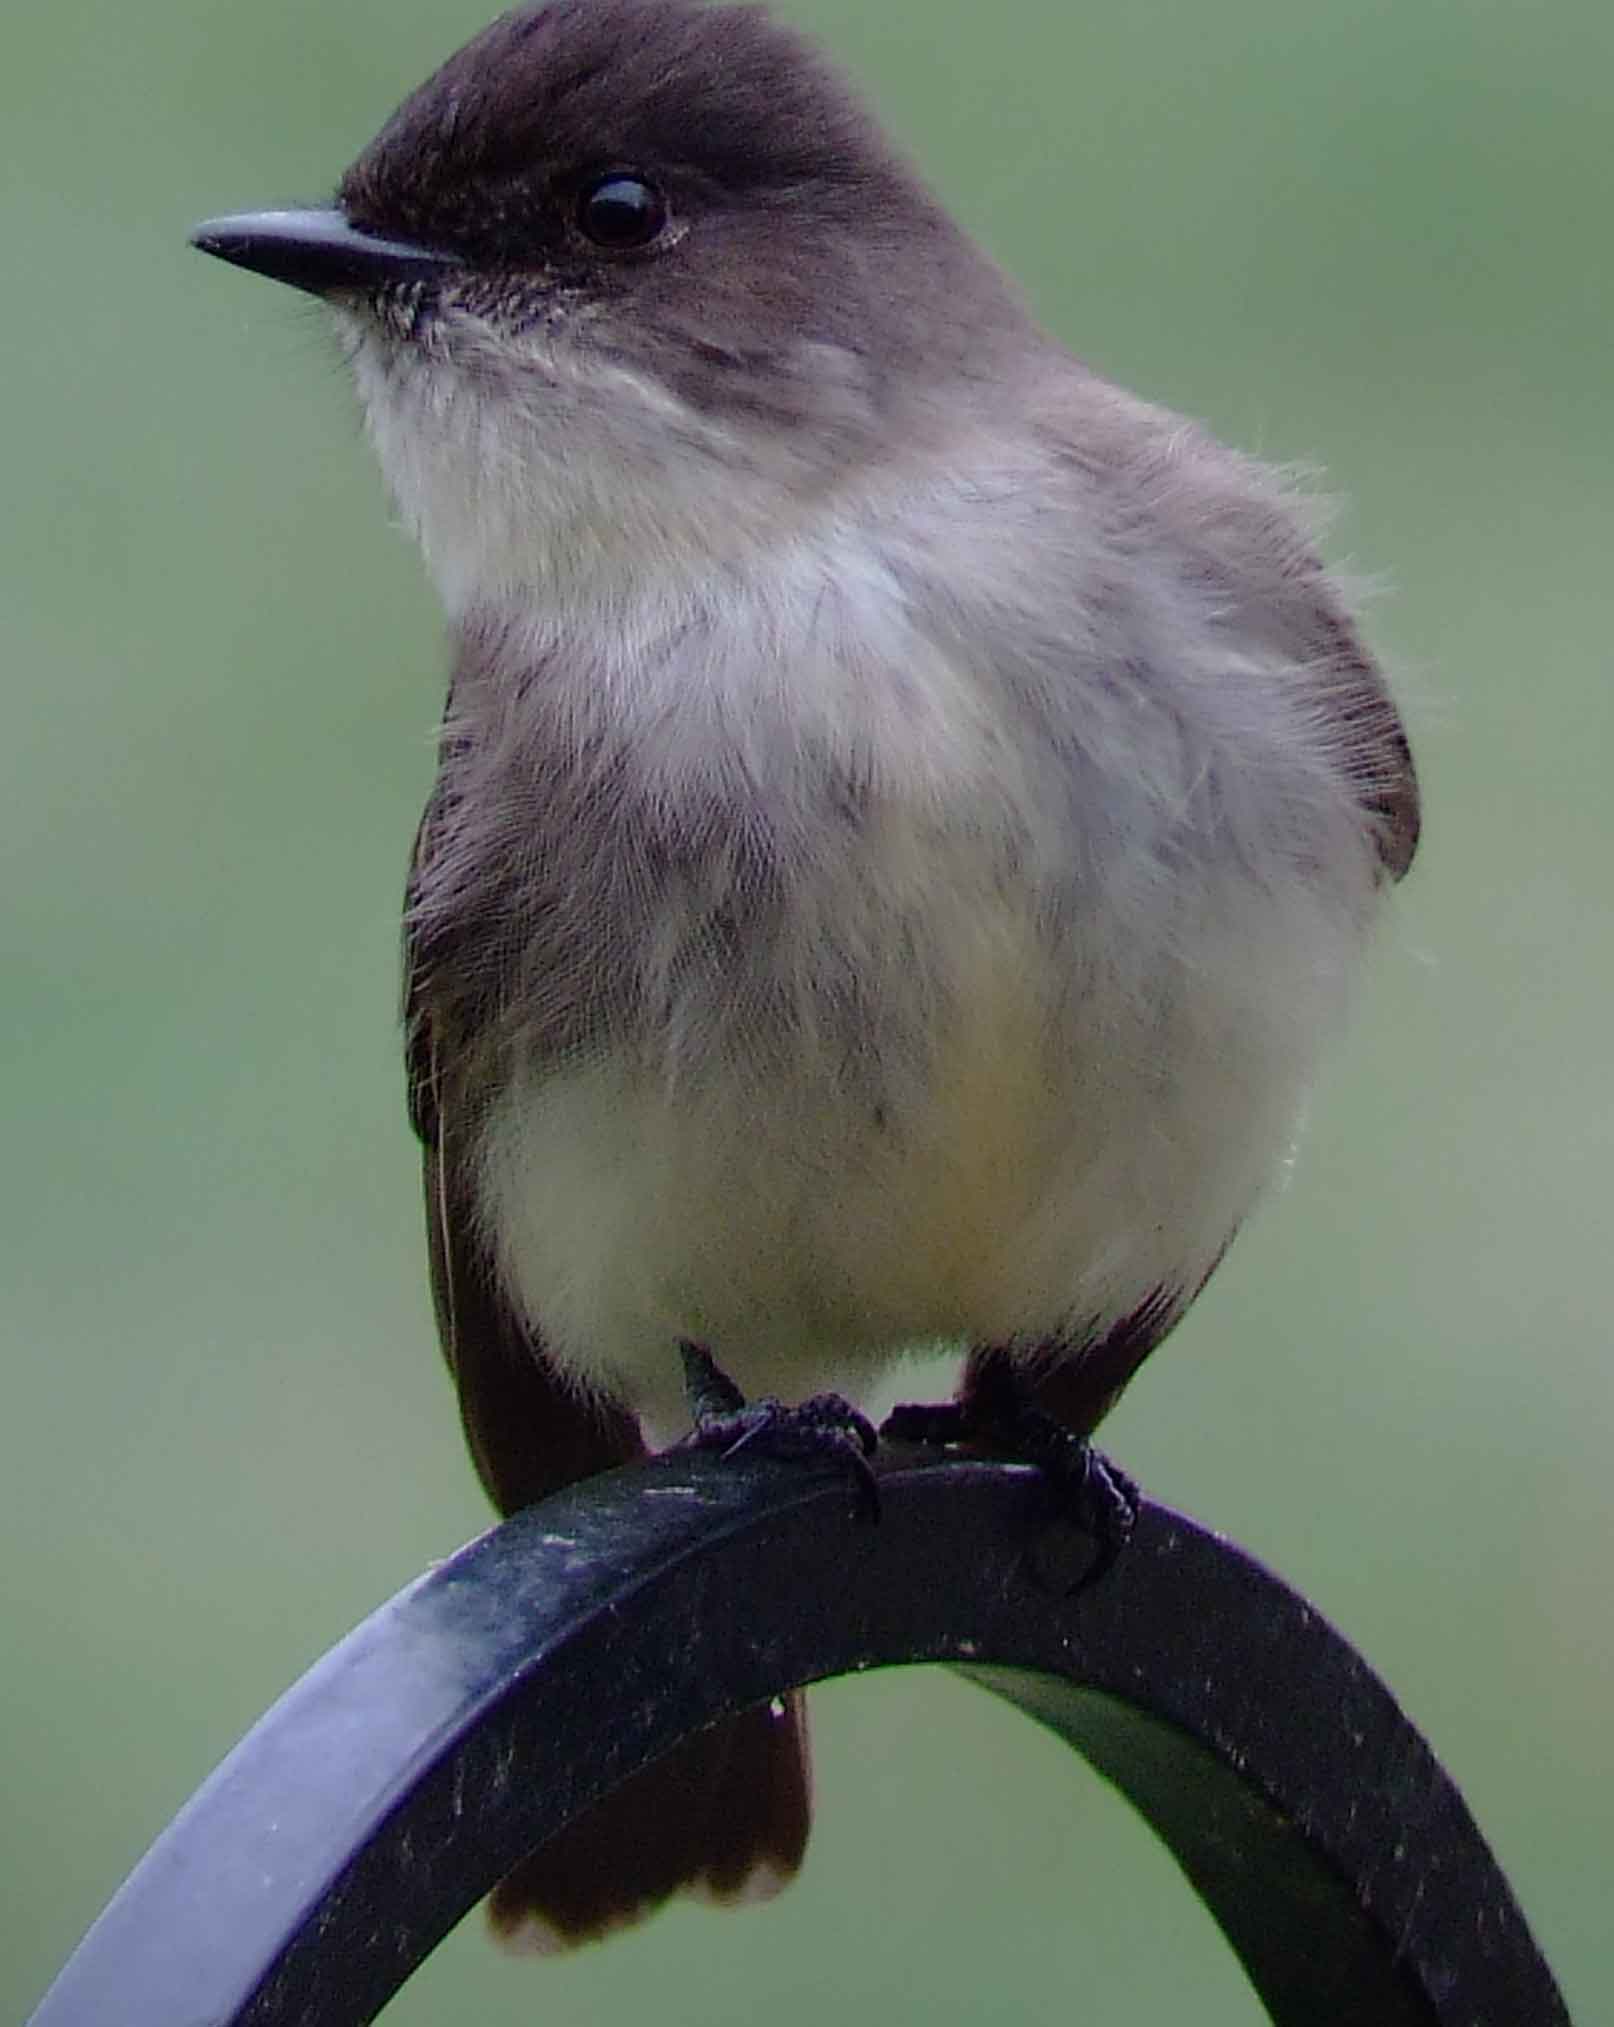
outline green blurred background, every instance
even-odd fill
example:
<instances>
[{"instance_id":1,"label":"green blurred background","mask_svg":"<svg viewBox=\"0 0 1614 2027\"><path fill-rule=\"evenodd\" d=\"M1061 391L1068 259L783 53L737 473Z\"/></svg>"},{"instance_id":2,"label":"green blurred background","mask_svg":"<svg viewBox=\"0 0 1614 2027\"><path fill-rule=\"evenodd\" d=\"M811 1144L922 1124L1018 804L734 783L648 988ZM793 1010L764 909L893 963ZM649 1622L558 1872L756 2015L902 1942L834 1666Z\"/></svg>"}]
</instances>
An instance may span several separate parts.
<instances>
[{"instance_id":1,"label":"green blurred background","mask_svg":"<svg viewBox=\"0 0 1614 2027\"><path fill-rule=\"evenodd\" d=\"M7 309L0 387L3 657L5 1411L0 1416L0 2017L22 2013L147 1841L266 1702L374 1603L484 1523L433 1341L394 1027L396 920L403 863L428 775L443 656L435 606L388 514L318 307L187 252L186 225L220 208L318 197L397 98L481 21L484 0L86 0L9 18L0 84ZM1614 13L1604 0L1131 0L1129 5L792 3L867 81L895 129L1071 343L1106 370L1272 457L1318 459L1349 503L1334 553L1386 580L1373 628L1407 699L1428 794L1427 844L1316 1104L1300 1168L1109 1425L1110 1444L1152 1490L1239 1536L1311 1593L1383 1670L1465 1787L1584 2023L1614 2018L1609 1892L1614 1816L1614 1372L1608 1322L1614 735L1611 424ZM914 2020L1253 2023L1262 2017L1210 1923L1125 1809L1052 1741L935 1671L836 1685L817 1696L822 1828L803 1883L769 1910L725 1919L691 1908L558 1968L506 1964L468 1922L392 2008L397 2022Z\"/></svg>"}]
</instances>

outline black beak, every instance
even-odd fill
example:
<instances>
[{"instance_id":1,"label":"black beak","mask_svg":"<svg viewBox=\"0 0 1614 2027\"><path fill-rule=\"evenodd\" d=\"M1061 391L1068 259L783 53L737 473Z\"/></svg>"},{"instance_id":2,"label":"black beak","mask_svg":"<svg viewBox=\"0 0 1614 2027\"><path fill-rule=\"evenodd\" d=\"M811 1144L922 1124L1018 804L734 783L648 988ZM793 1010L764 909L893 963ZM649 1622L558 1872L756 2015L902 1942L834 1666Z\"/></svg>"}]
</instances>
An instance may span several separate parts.
<instances>
[{"instance_id":1,"label":"black beak","mask_svg":"<svg viewBox=\"0 0 1614 2027\"><path fill-rule=\"evenodd\" d=\"M368 290L389 282L428 278L459 265L453 256L360 232L335 208L245 213L209 219L190 233L190 244L226 261L319 296L347 290Z\"/></svg>"}]
</instances>

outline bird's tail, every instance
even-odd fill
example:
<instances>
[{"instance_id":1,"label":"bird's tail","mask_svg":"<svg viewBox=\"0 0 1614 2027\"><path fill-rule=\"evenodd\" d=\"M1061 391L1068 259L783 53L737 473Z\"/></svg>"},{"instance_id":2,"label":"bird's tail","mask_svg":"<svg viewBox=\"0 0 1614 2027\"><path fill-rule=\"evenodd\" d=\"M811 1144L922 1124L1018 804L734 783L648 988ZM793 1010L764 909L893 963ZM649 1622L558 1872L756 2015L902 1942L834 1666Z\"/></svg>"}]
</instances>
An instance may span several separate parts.
<instances>
[{"instance_id":1,"label":"bird's tail","mask_svg":"<svg viewBox=\"0 0 1614 2027\"><path fill-rule=\"evenodd\" d=\"M717 1904L738 1905L772 1898L800 1867L810 1824L810 1760L804 1696L798 1691L702 1730L616 1790L511 1871L487 1903L497 1939L518 1951L552 1955L632 1924L680 1891Z\"/></svg>"}]
</instances>

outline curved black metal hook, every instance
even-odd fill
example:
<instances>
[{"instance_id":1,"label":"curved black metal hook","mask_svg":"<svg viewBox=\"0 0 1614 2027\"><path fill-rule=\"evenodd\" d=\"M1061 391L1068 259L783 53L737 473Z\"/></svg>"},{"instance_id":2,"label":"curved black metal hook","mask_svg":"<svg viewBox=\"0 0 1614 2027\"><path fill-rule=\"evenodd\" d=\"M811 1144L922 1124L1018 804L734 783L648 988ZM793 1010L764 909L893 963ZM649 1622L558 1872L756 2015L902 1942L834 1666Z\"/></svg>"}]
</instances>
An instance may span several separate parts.
<instances>
[{"instance_id":1,"label":"curved black metal hook","mask_svg":"<svg viewBox=\"0 0 1614 2027\"><path fill-rule=\"evenodd\" d=\"M705 1723L806 1681L892 1663L948 1661L1057 1731L1130 1797L1166 1843L1223 1928L1278 2027L1568 2027L1568 2014L1511 1893L1456 1789L1366 1663L1308 1604L1230 1543L1147 1501L1128 1552L1093 1589L1069 1597L1041 1478L1024 1466L897 1455L882 1462L882 1523L854 1523L844 1480L762 1459L674 1455L590 1481L513 1518L407 1588L331 1651L253 1729L160 1837L80 1946L35 2014L32 2027L264 2024L339 2027L370 2020L453 1924L510 1866L612 1786Z\"/></svg>"}]
</instances>

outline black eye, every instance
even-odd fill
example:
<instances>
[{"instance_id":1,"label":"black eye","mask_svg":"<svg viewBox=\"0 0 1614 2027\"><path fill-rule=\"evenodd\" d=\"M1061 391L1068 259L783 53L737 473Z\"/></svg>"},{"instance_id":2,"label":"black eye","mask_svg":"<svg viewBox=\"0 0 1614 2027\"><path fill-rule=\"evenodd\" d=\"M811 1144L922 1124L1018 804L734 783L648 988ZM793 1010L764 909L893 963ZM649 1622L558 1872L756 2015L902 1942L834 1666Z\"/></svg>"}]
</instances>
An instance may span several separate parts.
<instances>
[{"instance_id":1,"label":"black eye","mask_svg":"<svg viewBox=\"0 0 1614 2027\"><path fill-rule=\"evenodd\" d=\"M666 222L666 205L658 189L639 176L621 172L604 175L583 188L577 204L576 221L583 234L598 246L612 251L645 247L661 232Z\"/></svg>"}]
</instances>

